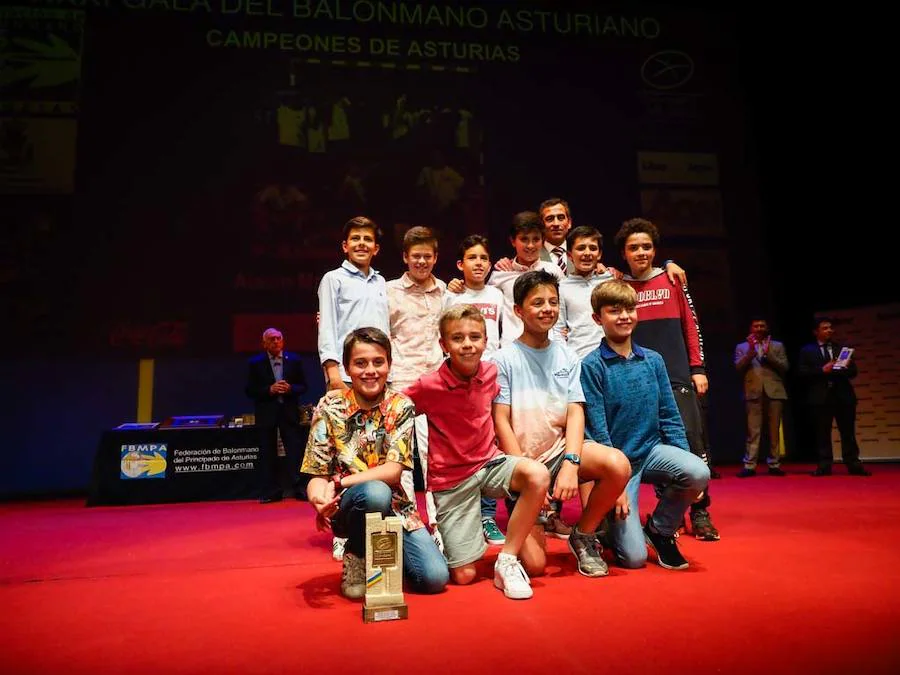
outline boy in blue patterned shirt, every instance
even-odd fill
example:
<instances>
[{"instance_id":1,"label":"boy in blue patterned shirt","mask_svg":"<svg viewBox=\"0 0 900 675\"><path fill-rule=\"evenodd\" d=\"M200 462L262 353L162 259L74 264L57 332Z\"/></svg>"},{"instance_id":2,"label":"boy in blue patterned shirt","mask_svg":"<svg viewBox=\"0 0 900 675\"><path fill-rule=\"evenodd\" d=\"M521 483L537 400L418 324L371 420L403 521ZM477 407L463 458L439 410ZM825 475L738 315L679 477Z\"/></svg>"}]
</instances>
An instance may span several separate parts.
<instances>
[{"instance_id":1,"label":"boy in blue patterned shirt","mask_svg":"<svg viewBox=\"0 0 900 675\"><path fill-rule=\"evenodd\" d=\"M701 459L691 453L663 360L658 353L633 343L631 336L637 321L637 293L626 281L612 280L595 287L591 297L594 318L603 328L605 335L599 347L584 358L581 367L581 382L585 400L585 436L599 443L619 447L631 463L632 475L616 504L609 535L617 559L623 567L641 568L647 559L647 543L656 551L658 564L667 569L686 569L688 564L675 543L675 532L689 506L706 488L710 470ZM639 487L642 482L660 487L660 501L641 530L638 505Z\"/></svg>"}]
</instances>

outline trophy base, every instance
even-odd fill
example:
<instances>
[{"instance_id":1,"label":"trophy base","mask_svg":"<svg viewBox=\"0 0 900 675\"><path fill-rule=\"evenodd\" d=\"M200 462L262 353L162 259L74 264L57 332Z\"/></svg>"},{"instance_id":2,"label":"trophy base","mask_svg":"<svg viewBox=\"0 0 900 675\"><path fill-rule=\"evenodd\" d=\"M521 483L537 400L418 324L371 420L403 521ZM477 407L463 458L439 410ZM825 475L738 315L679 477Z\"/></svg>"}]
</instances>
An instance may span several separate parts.
<instances>
[{"instance_id":1,"label":"trophy base","mask_svg":"<svg viewBox=\"0 0 900 675\"><path fill-rule=\"evenodd\" d=\"M394 605L389 605L368 607L363 606L362 610L363 614L363 619L365 623L406 619L408 618L408 607L404 604L398 604Z\"/></svg>"}]
</instances>

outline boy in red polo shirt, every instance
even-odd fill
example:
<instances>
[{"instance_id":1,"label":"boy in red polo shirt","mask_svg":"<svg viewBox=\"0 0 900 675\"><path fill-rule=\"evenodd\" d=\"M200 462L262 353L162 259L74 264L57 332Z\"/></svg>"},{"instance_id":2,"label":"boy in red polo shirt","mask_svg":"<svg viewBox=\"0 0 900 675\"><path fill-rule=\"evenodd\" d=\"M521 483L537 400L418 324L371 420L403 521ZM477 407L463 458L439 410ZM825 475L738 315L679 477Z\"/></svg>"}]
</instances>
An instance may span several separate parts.
<instances>
[{"instance_id":1,"label":"boy in red polo shirt","mask_svg":"<svg viewBox=\"0 0 900 675\"><path fill-rule=\"evenodd\" d=\"M480 310L472 305L456 305L443 313L440 321L441 347L450 356L438 370L421 377L404 392L415 402L417 413L427 415L429 431L429 455L428 488L433 494L437 512L437 520L453 582L466 585L476 578L475 564L488 548L482 536L481 497L506 498L511 492L519 495L509 520L505 542L494 566L494 585L512 599L527 599L533 595L527 570L530 564L526 554L520 563L519 555L533 547L523 547L544 502L549 484L549 472L541 463L522 457L502 454L496 442L491 410L493 401L498 392L497 369L493 363L480 361L486 342L485 322Z\"/></svg>"}]
</instances>

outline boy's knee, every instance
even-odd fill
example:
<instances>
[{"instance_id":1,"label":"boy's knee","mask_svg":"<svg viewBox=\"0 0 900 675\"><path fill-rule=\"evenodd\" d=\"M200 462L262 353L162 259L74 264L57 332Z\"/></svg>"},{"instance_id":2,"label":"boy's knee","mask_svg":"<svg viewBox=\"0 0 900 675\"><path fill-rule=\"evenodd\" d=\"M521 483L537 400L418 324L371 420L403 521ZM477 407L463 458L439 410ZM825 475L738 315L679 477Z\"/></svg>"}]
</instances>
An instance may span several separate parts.
<instances>
[{"instance_id":1,"label":"boy's knee","mask_svg":"<svg viewBox=\"0 0 900 675\"><path fill-rule=\"evenodd\" d=\"M620 566L629 569L637 569L645 566L647 559L647 551L645 547L643 550L638 550L617 552L617 561Z\"/></svg>"},{"instance_id":2,"label":"boy's knee","mask_svg":"<svg viewBox=\"0 0 900 675\"><path fill-rule=\"evenodd\" d=\"M546 561L530 561L520 560L521 565L530 578L539 577L545 575L546 565Z\"/></svg>"},{"instance_id":3,"label":"boy's knee","mask_svg":"<svg viewBox=\"0 0 900 675\"><path fill-rule=\"evenodd\" d=\"M392 489L385 483L378 480L372 480L362 484L361 492L359 496L363 503L367 512L378 512L387 515L392 513Z\"/></svg>"},{"instance_id":4,"label":"boy's knee","mask_svg":"<svg viewBox=\"0 0 900 675\"><path fill-rule=\"evenodd\" d=\"M538 491L545 491L549 489L550 483L550 474L548 468L542 463L532 460L526 460L521 463L523 479L525 479L526 487Z\"/></svg>"},{"instance_id":5,"label":"boy's knee","mask_svg":"<svg viewBox=\"0 0 900 675\"><path fill-rule=\"evenodd\" d=\"M474 565L464 565L466 566L450 569L450 575L454 583L460 585L467 585L472 583L476 579L477 573Z\"/></svg>"},{"instance_id":6,"label":"boy's knee","mask_svg":"<svg viewBox=\"0 0 900 675\"><path fill-rule=\"evenodd\" d=\"M623 490L632 475L631 463L624 453L617 449L614 449L609 458L610 478L621 485Z\"/></svg>"},{"instance_id":7,"label":"boy's knee","mask_svg":"<svg viewBox=\"0 0 900 675\"><path fill-rule=\"evenodd\" d=\"M703 460L693 455L690 455L692 461L686 471L686 478L688 482L688 487L701 492L705 490L711 478L709 468Z\"/></svg>"},{"instance_id":8,"label":"boy's knee","mask_svg":"<svg viewBox=\"0 0 900 675\"><path fill-rule=\"evenodd\" d=\"M446 566L441 566L435 565L428 568L417 585L416 591L425 594L436 594L442 592L446 587L449 582L450 575Z\"/></svg>"}]
</instances>

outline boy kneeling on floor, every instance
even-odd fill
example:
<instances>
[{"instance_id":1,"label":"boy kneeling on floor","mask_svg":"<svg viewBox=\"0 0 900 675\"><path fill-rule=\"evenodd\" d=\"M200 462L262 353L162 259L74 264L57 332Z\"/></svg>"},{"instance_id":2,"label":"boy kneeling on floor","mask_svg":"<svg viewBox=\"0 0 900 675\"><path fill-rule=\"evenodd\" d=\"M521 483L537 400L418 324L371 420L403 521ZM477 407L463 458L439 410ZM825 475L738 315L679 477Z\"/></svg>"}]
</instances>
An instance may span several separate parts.
<instances>
[{"instance_id":1,"label":"boy kneeling on floor","mask_svg":"<svg viewBox=\"0 0 900 675\"><path fill-rule=\"evenodd\" d=\"M391 343L383 331L365 326L352 331L343 342L342 362L351 382L350 388L329 390L318 403L313 417L301 472L313 475L307 489L309 501L315 509L317 527L321 530L331 529L336 536L347 538L343 561L341 593L348 598L358 599L365 595L365 514L373 512L399 516L403 521L403 567L405 579L412 592L437 593L445 588L449 577L446 562L425 527L414 505L400 488L401 472L413 467L412 454L415 408L408 396L385 387L391 365Z\"/></svg>"},{"instance_id":2,"label":"boy kneeling on floor","mask_svg":"<svg viewBox=\"0 0 900 675\"><path fill-rule=\"evenodd\" d=\"M428 487L434 497L438 522L452 578L457 584L469 584L476 579L475 562L483 556L487 546L482 536L481 496L499 498L519 494L515 508L511 511L506 538L494 568L494 585L512 599L527 599L533 595L527 570L532 563L527 552L535 547L524 546L545 500L549 484L549 472L540 463L524 457L503 454L497 445L492 417L492 402L499 391L496 364L480 360L486 345L486 328L482 312L474 305L462 304L447 309L440 318L441 347L450 356L437 371L420 377L406 392L415 403L418 413L427 415L429 431L429 460Z\"/></svg>"}]
</instances>

